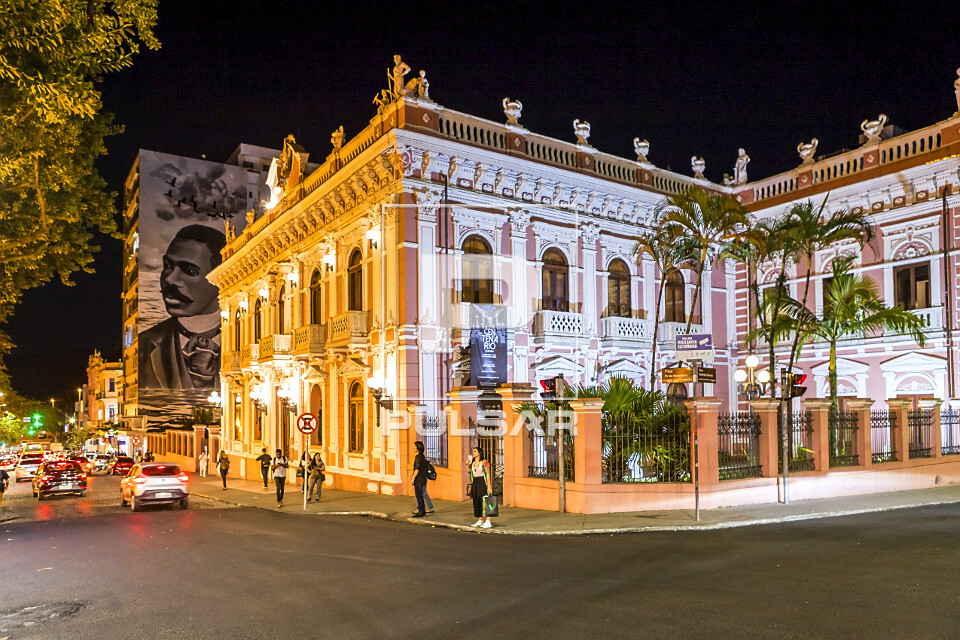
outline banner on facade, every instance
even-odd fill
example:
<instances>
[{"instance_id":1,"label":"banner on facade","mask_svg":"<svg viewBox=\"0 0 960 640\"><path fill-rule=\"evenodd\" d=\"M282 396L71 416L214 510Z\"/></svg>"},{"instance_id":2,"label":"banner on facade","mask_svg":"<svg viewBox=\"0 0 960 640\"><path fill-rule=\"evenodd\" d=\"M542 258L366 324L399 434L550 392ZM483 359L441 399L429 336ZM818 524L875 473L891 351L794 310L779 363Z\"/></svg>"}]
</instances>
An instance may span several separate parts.
<instances>
[{"instance_id":1,"label":"banner on facade","mask_svg":"<svg viewBox=\"0 0 960 640\"><path fill-rule=\"evenodd\" d=\"M501 305L483 304L471 304L469 316L470 336L470 385L483 389L494 389L507 381L507 308Z\"/></svg>"}]
</instances>

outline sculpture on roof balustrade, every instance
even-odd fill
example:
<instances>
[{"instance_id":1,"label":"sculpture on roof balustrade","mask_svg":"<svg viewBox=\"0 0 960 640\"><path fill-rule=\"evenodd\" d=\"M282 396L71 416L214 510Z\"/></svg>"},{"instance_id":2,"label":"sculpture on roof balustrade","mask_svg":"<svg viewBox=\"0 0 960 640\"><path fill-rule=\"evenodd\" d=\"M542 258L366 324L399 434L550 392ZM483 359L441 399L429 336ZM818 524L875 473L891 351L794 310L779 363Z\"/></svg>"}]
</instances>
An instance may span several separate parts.
<instances>
[{"instance_id":1,"label":"sculpture on roof balustrade","mask_svg":"<svg viewBox=\"0 0 960 640\"><path fill-rule=\"evenodd\" d=\"M333 146L333 151L338 152L341 150L344 138L344 129L342 125L331 134L331 142Z\"/></svg>"},{"instance_id":2,"label":"sculpture on roof balustrade","mask_svg":"<svg viewBox=\"0 0 960 640\"><path fill-rule=\"evenodd\" d=\"M518 120L521 116L523 106L521 102L518 100L511 101L508 96L503 99L503 111L507 118L507 124L512 125L519 126Z\"/></svg>"},{"instance_id":3,"label":"sculpture on roof balustrade","mask_svg":"<svg viewBox=\"0 0 960 640\"><path fill-rule=\"evenodd\" d=\"M798 145L797 150L802 160L802 165L807 165L815 163L814 155L818 146L818 138L813 138L809 143L802 142Z\"/></svg>"},{"instance_id":4,"label":"sculpture on roof balustrade","mask_svg":"<svg viewBox=\"0 0 960 640\"><path fill-rule=\"evenodd\" d=\"M954 116L960 116L960 68L958 68L957 71L958 78L954 81L955 95L958 107L958 111L954 113Z\"/></svg>"},{"instance_id":5,"label":"sculpture on roof balustrade","mask_svg":"<svg viewBox=\"0 0 960 640\"><path fill-rule=\"evenodd\" d=\"M748 179L746 165L750 162L750 158L742 147L738 149L738 157L735 164L733 180L734 178L734 184L738 186L745 184Z\"/></svg>"},{"instance_id":6,"label":"sculpture on roof balustrade","mask_svg":"<svg viewBox=\"0 0 960 640\"><path fill-rule=\"evenodd\" d=\"M411 69L407 64L403 62L400 55L394 55L394 65L392 72L388 70L388 77L391 82L390 90L392 91L394 99L402 97L406 92L404 77Z\"/></svg>"},{"instance_id":7,"label":"sculpture on roof balustrade","mask_svg":"<svg viewBox=\"0 0 960 640\"><path fill-rule=\"evenodd\" d=\"M881 133L887 121L887 117L881 113L877 120L864 120L861 125L861 130L867 139L865 144L879 143L881 139Z\"/></svg>"},{"instance_id":8,"label":"sculpture on roof balustrade","mask_svg":"<svg viewBox=\"0 0 960 640\"><path fill-rule=\"evenodd\" d=\"M573 122L574 133L577 138L577 144L583 146L589 146L588 139L590 136L590 123L585 121L583 122L579 121L579 119L575 119Z\"/></svg>"},{"instance_id":9,"label":"sculpture on roof balustrade","mask_svg":"<svg viewBox=\"0 0 960 640\"><path fill-rule=\"evenodd\" d=\"M637 155L637 162L648 163L647 155L649 152L649 142L645 139L641 141L638 136L633 139L634 150Z\"/></svg>"},{"instance_id":10,"label":"sculpture on roof balustrade","mask_svg":"<svg viewBox=\"0 0 960 640\"><path fill-rule=\"evenodd\" d=\"M419 76L408 81L405 87L405 93L413 97L429 101L429 81L427 80L425 70L420 70Z\"/></svg>"},{"instance_id":11,"label":"sculpture on roof balustrade","mask_svg":"<svg viewBox=\"0 0 960 640\"><path fill-rule=\"evenodd\" d=\"M704 159L702 157L700 158L694 155L691 159L691 166L694 173L694 177L697 179L704 179L705 163Z\"/></svg>"}]
</instances>

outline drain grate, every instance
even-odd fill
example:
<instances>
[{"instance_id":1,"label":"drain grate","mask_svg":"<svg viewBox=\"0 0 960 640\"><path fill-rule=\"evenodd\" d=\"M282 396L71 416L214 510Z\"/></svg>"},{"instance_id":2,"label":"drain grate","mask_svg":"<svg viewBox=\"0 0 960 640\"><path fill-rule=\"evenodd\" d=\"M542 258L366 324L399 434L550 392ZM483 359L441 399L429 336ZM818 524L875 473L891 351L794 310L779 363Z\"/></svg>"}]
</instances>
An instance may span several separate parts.
<instances>
[{"instance_id":1,"label":"drain grate","mask_svg":"<svg viewBox=\"0 0 960 640\"><path fill-rule=\"evenodd\" d=\"M74 615L84 607L86 603L82 602L62 602L24 607L19 609L0 612L0 633L23 628L29 628L49 621Z\"/></svg>"}]
</instances>

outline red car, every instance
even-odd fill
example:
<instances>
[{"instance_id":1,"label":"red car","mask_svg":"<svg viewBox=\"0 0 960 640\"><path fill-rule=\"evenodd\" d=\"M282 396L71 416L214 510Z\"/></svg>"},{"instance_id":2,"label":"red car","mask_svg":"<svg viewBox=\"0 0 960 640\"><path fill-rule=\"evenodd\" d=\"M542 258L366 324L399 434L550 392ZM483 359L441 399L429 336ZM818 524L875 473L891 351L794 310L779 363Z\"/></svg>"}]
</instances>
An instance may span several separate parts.
<instances>
[{"instance_id":1,"label":"red car","mask_svg":"<svg viewBox=\"0 0 960 640\"><path fill-rule=\"evenodd\" d=\"M33 493L40 501L50 494L61 493L75 493L84 497L87 487L87 475L81 466L75 462L58 460L43 462L33 480Z\"/></svg>"},{"instance_id":2,"label":"red car","mask_svg":"<svg viewBox=\"0 0 960 640\"><path fill-rule=\"evenodd\" d=\"M112 464L108 468L108 473L115 475L124 475L134 466L134 460L130 457L121 456L116 458Z\"/></svg>"}]
</instances>

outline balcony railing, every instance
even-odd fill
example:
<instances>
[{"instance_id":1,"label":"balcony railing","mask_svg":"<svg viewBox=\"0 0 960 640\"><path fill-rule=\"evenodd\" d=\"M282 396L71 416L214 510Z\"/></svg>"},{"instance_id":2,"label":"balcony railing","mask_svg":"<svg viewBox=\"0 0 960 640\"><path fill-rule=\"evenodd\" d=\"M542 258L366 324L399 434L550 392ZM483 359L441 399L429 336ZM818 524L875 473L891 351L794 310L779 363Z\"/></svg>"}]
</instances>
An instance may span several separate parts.
<instances>
[{"instance_id":1,"label":"balcony railing","mask_svg":"<svg viewBox=\"0 0 960 640\"><path fill-rule=\"evenodd\" d=\"M601 320L601 328L603 340L640 341L650 341L652 336L652 322L647 320L623 317L606 317Z\"/></svg>"},{"instance_id":2,"label":"balcony railing","mask_svg":"<svg viewBox=\"0 0 960 640\"><path fill-rule=\"evenodd\" d=\"M534 334L538 336L549 336L568 337L581 336L583 332L583 317L581 313L557 311L544 311L536 311L534 318Z\"/></svg>"},{"instance_id":3,"label":"balcony railing","mask_svg":"<svg viewBox=\"0 0 960 640\"><path fill-rule=\"evenodd\" d=\"M938 330L942 330L943 326L943 311L941 307L934 307L930 308L916 309L910 311L919 317L923 320L925 331Z\"/></svg>"},{"instance_id":4,"label":"balcony railing","mask_svg":"<svg viewBox=\"0 0 960 640\"><path fill-rule=\"evenodd\" d=\"M223 352L221 366L221 371L225 373L234 372L238 372L241 367L241 351L237 350L233 350L231 351Z\"/></svg>"},{"instance_id":5,"label":"balcony railing","mask_svg":"<svg viewBox=\"0 0 960 640\"><path fill-rule=\"evenodd\" d=\"M291 352L291 334L275 334L265 336L259 340L259 360L262 362L271 360L278 356L289 356Z\"/></svg>"},{"instance_id":6,"label":"balcony railing","mask_svg":"<svg viewBox=\"0 0 960 640\"><path fill-rule=\"evenodd\" d=\"M292 342L292 355L319 355L324 351L326 339L326 325L320 324L309 324L295 329L293 333Z\"/></svg>"},{"instance_id":7,"label":"balcony railing","mask_svg":"<svg viewBox=\"0 0 960 640\"><path fill-rule=\"evenodd\" d=\"M695 323L690 325L690 330L688 331L686 322L661 322L659 326L658 337L658 341L663 343L674 344L677 335L691 335L704 333L704 324Z\"/></svg>"},{"instance_id":8,"label":"balcony railing","mask_svg":"<svg viewBox=\"0 0 960 640\"><path fill-rule=\"evenodd\" d=\"M246 367L258 364L259 360L259 344L255 343L243 346L240 352L241 355L240 360L240 367Z\"/></svg>"},{"instance_id":9,"label":"balcony railing","mask_svg":"<svg viewBox=\"0 0 960 640\"><path fill-rule=\"evenodd\" d=\"M329 326L329 342L333 344L343 344L366 341L369 329L368 324L369 314L365 311L349 311L333 318Z\"/></svg>"}]
</instances>

